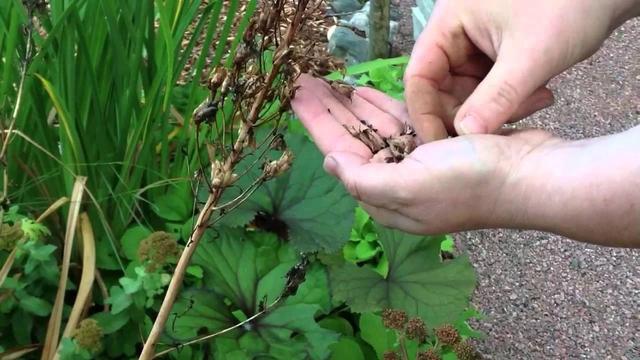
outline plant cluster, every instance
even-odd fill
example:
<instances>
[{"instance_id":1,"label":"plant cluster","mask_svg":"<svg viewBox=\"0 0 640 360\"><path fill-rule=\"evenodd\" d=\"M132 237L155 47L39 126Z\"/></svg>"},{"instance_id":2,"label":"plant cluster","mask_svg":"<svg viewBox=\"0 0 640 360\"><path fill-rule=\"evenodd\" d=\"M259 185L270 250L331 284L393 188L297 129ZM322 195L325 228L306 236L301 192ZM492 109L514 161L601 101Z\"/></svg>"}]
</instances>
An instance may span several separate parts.
<instances>
[{"instance_id":1,"label":"plant cluster","mask_svg":"<svg viewBox=\"0 0 640 360\"><path fill-rule=\"evenodd\" d=\"M406 360L410 359L421 360L439 360L453 357L460 360L474 360L481 359L480 355L461 332L465 332L469 329L463 324L460 330L451 324L444 324L432 329L428 329L424 321L420 317L409 318L404 310L386 309L381 314L383 323L385 327L394 331L398 340L391 349L384 351L383 359L399 359Z\"/></svg>"}]
</instances>

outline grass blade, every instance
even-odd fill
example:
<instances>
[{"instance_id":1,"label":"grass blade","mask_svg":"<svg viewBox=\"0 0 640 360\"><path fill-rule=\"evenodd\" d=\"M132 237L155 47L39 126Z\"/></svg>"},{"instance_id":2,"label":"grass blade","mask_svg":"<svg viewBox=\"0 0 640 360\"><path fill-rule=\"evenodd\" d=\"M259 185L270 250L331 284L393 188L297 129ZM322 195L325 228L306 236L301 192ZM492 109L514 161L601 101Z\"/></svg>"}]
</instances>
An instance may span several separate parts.
<instances>
[{"instance_id":1,"label":"grass blade","mask_svg":"<svg viewBox=\"0 0 640 360\"><path fill-rule=\"evenodd\" d=\"M64 243L64 247L62 263L58 288L54 304L49 320L45 341L41 358L43 360L53 359L58 346L64 301L64 297L66 289L72 249L76 231L81 203L87 178L81 176L77 177L73 187Z\"/></svg>"},{"instance_id":2,"label":"grass blade","mask_svg":"<svg viewBox=\"0 0 640 360\"><path fill-rule=\"evenodd\" d=\"M95 241L92 227L87 213L83 212L80 216L80 223L82 246L83 251L82 272L76 298L62 337L70 337L80 321L81 316L86 306L89 299L95 278L95 262L96 258L95 247Z\"/></svg>"}]
</instances>

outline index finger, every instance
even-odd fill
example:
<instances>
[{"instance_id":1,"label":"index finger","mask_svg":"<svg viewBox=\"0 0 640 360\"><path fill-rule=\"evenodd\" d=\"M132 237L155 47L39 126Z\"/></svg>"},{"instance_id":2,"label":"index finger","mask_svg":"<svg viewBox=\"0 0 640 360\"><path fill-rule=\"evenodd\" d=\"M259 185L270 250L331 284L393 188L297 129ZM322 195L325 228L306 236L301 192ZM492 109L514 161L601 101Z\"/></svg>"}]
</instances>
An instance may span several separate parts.
<instances>
[{"instance_id":1,"label":"index finger","mask_svg":"<svg viewBox=\"0 0 640 360\"><path fill-rule=\"evenodd\" d=\"M335 118L336 114L344 113L344 111L338 111L327 106L326 103L330 103L332 107L342 106L339 101L322 101L322 97L330 97L334 95L327 90L323 81L312 77L308 75L301 75L296 84L300 86L297 91L291 103L292 109L309 132L317 146L324 155L337 151L350 152L365 158L371 158L373 154L366 145L354 137L347 131L339 120Z\"/></svg>"},{"instance_id":2,"label":"index finger","mask_svg":"<svg viewBox=\"0 0 640 360\"><path fill-rule=\"evenodd\" d=\"M405 96L411 123L422 140L426 142L445 138L448 136L445 125L447 113L442 100L441 86L451 75L451 69L461 66L474 48L464 32L462 24L456 21L453 14L447 13L446 5L436 6L433 15L425 29L416 41L405 75Z\"/></svg>"}]
</instances>

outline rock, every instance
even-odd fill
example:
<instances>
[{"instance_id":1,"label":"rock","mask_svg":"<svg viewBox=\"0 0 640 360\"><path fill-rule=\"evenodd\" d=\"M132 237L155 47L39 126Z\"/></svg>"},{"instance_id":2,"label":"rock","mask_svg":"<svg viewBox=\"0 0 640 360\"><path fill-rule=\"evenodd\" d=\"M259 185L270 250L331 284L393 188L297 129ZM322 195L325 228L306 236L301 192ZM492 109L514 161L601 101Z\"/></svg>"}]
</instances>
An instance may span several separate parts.
<instances>
[{"instance_id":1,"label":"rock","mask_svg":"<svg viewBox=\"0 0 640 360\"><path fill-rule=\"evenodd\" d=\"M363 62L368 60L369 56L368 42L366 39L359 36L353 31L347 28L339 26L334 26L329 30L328 37L329 35L328 49L329 53L333 55L345 59L348 65L351 62Z\"/></svg>"},{"instance_id":2,"label":"rock","mask_svg":"<svg viewBox=\"0 0 640 360\"><path fill-rule=\"evenodd\" d=\"M356 0L334 0L330 2L330 6L334 13L338 14L343 13L355 12L363 8L363 4Z\"/></svg>"}]
</instances>

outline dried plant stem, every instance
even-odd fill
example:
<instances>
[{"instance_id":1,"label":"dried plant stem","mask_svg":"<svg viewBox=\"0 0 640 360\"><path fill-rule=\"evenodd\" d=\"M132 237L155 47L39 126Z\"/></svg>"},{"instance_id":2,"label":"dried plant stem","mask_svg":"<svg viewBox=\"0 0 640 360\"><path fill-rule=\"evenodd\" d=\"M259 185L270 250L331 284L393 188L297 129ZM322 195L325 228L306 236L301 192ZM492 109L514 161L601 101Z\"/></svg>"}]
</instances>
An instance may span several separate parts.
<instances>
[{"instance_id":1,"label":"dried plant stem","mask_svg":"<svg viewBox=\"0 0 640 360\"><path fill-rule=\"evenodd\" d=\"M181 287L185 272L196 249L207 228L210 224L210 220L215 208L221 197L225 187L221 186L213 189L200 213L196 222L195 229L181 255L151 331L144 345L142 352L139 357L140 360L148 360L153 358L155 354L155 347L162 332ZM241 159L246 141L250 135L252 129L259 119L260 113L269 94L273 90L272 85L280 71L281 67L287 62L275 61L251 107L250 111L246 119L242 122L238 137L234 142L232 150L223 163L222 174L231 174L234 168ZM285 37L276 50L276 54L285 52L293 42L295 33L299 28L307 1L302 0L298 5L298 10L288 28ZM212 166L211 179L215 176L214 166Z\"/></svg>"}]
</instances>

